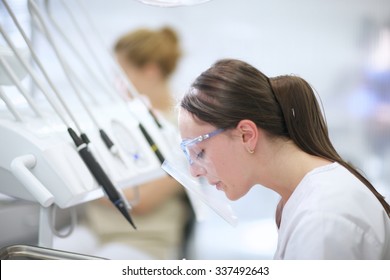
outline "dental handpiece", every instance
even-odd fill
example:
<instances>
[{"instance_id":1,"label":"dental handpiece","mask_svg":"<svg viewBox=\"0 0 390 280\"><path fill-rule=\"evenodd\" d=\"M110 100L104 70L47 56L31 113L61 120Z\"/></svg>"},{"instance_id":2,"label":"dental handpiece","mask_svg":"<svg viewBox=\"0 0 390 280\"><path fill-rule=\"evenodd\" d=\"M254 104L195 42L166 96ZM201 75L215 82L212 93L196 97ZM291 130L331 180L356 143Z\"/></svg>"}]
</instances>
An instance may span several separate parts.
<instances>
[{"instance_id":1,"label":"dental handpiece","mask_svg":"<svg viewBox=\"0 0 390 280\"><path fill-rule=\"evenodd\" d=\"M68 132L73 140L75 144L80 155L90 171L101 186L110 200L122 214L131 225L136 229L136 227L129 213L126 201L116 189L109 178L88 148L88 146L76 133L72 128L68 128Z\"/></svg>"},{"instance_id":2,"label":"dental handpiece","mask_svg":"<svg viewBox=\"0 0 390 280\"><path fill-rule=\"evenodd\" d=\"M147 141L153 152L154 152L161 164L163 164L163 163L165 160L164 156L163 156L158 147L152 138L141 123L139 123L139 127L142 133Z\"/></svg>"}]
</instances>

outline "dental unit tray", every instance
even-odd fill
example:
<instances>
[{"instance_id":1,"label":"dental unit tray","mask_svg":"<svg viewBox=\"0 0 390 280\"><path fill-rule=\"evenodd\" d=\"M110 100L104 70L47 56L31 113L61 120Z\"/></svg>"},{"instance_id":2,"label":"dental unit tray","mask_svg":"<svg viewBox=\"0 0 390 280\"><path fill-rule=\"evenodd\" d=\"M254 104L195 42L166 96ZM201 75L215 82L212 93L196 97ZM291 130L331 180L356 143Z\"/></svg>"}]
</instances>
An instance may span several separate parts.
<instances>
[{"instance_id":1,"label":"dental unit tray","mask_svg":"<svg viewBox=\"0 0 390 280\"><path fill-rule=\"evenodd\" d=\"M25 122L19 122L2 117L4 110L0 115L0 174L1 181L0 192L13 197L39 202L42 206L47 207L54 203L61 208L66 208L97 199L105 195L78 154L74 145L70 140L65 127L61 123L57 122L55 116L42 118L30 118ZM138 127L138 123L132 123L131 119L121 107L113 105L100 109L99 114L105 121L106 130L112 134L114 139L118 144L118 151L122 156L122 160L117 159L106 149L97 132L87 130L92 140L91 150L107 172L117 188L121 189L138 185L165 175L158 160L151 150ZM116 128L119 124L132 134L133 138L137 141L138 149L147 164L137 166L125 149L125 145L134 146L136 143L128 143L120 139L131 140ZM145 125L154 138L159 140L158 145L165 154L169 153L169 145L163 141L164 137L156 137L157 129L153 129L145 117ZM108 117L114 113L116 113L115 117ZM137 103L132 105L132 107L138 107ZM144 114L138 110L139 116ZM47 116L49 112L43 112Z\"/></svg>"},{"instance_id":2,"label":"dental unit tray","mask_svg":"<svg viewBox=\"0 0 390 280\"><path fill-rule=\"evenodd\" d=\"M35 246L25 245L11 245L0 249L0 260L104 260L103 258L64 251Z\"/></svg>"}]
</instances>

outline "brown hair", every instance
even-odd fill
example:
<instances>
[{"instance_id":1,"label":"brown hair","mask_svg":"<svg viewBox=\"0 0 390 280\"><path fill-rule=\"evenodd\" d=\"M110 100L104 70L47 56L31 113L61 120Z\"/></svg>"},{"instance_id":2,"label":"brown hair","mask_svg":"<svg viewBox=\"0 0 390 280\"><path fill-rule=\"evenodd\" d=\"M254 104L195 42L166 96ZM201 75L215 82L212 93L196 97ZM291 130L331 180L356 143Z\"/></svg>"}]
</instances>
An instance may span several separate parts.
<instances>
[{"instance_id":1,"label":"brown hair","mask_svg":"<svg viewBox=\"0 0 390 280\"><path fill-rule=\"evenodd\" d=\"M133 64L138 67L142 67L148 63L156 63L159 67L164 77L170 76L176 68L178 61L181 56L181 52L179 44L179 39L177 34L171 27L164 27L158 30L153 30L145 28L142 28L124 35L118 40L114 46L114 50L116 54L123 55L124 58Z\"/></svg>"},{"instance_id":2,"label":"brown hair","mask_svg":"<svg viewBox=\"0 0 390 280\"><path fill-rule=\"evenodd\" d=\"M248 119L253 121L271 137L284 137L290 139L302 150L309 154L318 156L340 164L344 166L371 190L383 206L390 217L390 206L365 177L351 165L341 158L333 146L329 138L327 126L312 87L302 78L294 76L281 76L270 79L254 67L240 60L224 59L217 62L197 78L186 95L182 98L180 106L201 120L211 124L216 127L226 129L235 128L242 119Z\"/></svg>"}]
</instances>

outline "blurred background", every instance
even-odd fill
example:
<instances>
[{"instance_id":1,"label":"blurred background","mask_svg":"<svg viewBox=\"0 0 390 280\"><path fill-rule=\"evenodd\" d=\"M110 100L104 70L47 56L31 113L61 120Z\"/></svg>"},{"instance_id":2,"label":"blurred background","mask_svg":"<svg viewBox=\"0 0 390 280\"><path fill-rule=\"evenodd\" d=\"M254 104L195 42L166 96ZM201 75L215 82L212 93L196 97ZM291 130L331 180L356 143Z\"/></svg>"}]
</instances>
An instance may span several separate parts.
<instances>
[{"instance_id":1,"label":"blurred background","mask_svg":"<svg viewBox=\"0 0 390 280\"><path fill-rule=\"evenodd\" d=\"M130 30L142 27L158 28L165 25L172 26L179 34L184 54L173 80L173 89L177 99L185 92L195 77L220 58L235 58L247 61L269 76L296 74L307 80L316 90L321 100L330 131L330 137L340 154L363 172L389 201L390 191L390 0L346 0L342 1L300 0L293 1L285 0L264 1L260 0L216 0L193 6L165 8L146 5L135 0L67 0L67 5L82 26L88 19L94 23L96 30L84 29L84 34L95 42L93 47L110 74L110 66L107 56L117 38ZM240 220L234 228L210 210L203 221L197 222L191 239L189 259L271 259L276 246L277 237L273 217L278 196L268 190L256 185L246 197L231 204ZM52 69L52 76L56 83L64 88L68 87L61 72L54 54L38 30L31 23L25 0L12 0L12 5L19 19L30 32L35 46L43 63ZM77 36L61 1L51 0L51 11L77 45L84 39ZM8 34L23 48L23 42L0 1L0 22ZM88 242L80 236L55 243L58 248L82 252ZM17 236L7 237L3 225L11 224L10 211L0 207L1 216L0 245L12 242ZM29 210L27 222L33 226L38 214ZM25 242L33 243L36 235L32 234L28 238L24 236ZM82 50L86 59L93 60L88 50ZM87 74L79 72L80 78ZM44 1L35 1L42 5Z\"/></svg>"}]
</instances>

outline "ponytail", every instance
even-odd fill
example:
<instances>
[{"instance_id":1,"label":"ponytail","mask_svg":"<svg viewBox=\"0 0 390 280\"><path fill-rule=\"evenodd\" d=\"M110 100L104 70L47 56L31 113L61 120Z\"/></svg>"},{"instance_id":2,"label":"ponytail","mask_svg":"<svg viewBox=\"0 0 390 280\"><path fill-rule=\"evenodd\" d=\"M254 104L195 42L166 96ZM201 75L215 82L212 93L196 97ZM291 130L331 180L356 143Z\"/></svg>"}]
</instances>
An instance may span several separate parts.
<instances>
[{"instance_id":1,"label":"ponytail","mask_svg":"<svg viewBox=\"0 0 390 280\"><path fill-rule=\"evenodd\" d=\"M285 122L286 129L289 137L298 147L307 153L316 156L327 159L333 162L337 162L346 168L368 187L381 203L390 218L390 205L386 202L384 198L362 174L350 164L343 160L337 152L330 141L326 122L321 112L320 106L311 87L306 81L299 77L286 75L288 76L280 76L270 79L271 90L280 106Z\"/></svg>"}]
</instances>

